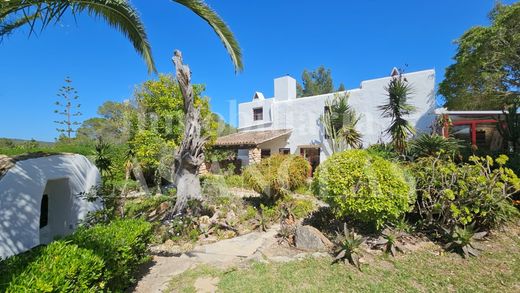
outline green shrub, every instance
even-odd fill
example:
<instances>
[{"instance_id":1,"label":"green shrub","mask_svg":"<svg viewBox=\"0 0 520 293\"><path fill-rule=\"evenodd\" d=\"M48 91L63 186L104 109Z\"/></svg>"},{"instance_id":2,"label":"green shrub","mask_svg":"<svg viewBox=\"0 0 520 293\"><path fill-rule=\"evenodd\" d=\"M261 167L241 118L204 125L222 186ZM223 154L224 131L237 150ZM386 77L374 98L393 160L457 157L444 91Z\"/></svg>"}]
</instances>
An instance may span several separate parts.
<instances>
[{"instance_id":1,"label":"green shrub","mask_svg":"<svg viewBox=\"0 0 520 293\"><path fill-rule=\"evenodd\" d=\"M45 247L39 247L28 252L10 258L0 263L0 292L101 292L105 287L107 278L103 260L95 252L64 241L56 241Z\"/></svg>"},{"instance_id":2,"label":"green shrub","mask_svg":"<svg viewBox=\"0 0 520 293\"><path fill-rule=\"evenodd\" d=\"M239 175L226 175L225 177L224 175L225 182L229 188L230 187L245 188L246 186L245 182L243 177Z\"/></svg>"},{"instance_id":3,"label":"green shrub","mask_svg":"<svg viewBox=\"0 0 520 293\"><path fill-rule=\"evenodd\" d=\"M128 287L134 280L133 276L140 264L147 260L147 247L150 242L152 229L151 224L140 220L119 220L106 225L97 225L91 228L81 228L73 234L62 240L53 242L47 246L42 246L20 255L12 257L0 263L0 291L15 292L84 292L121 291Z\"/></svg>"},{"instance_id":4,"label":"green shrub","mask_svg":"<svg viewBox=\"0 0 520 293\"><path fill-rule=\"evenodd\" d=\"M375 224L376 228L381 228L385 223L397 221L403 214L409 211L415 199L414 194L413 182L399 166L378 156L372 155L363 150L351 150L334 154L318 167L313 182L313 189L316 195L328 203L339 218L350 217L358 221Z\"/></svg>"},{"instance_id":5,"label":"green shrub","mask_svg":"<svg viewBox=\"0 0 520 293\"><path fill-rule=\"evenodd\" d=\"M224 196L229 196L229 191L224 177L220 175L213 175L209 174L202 177L201 180L202 195L208 199L216 198Z\"/></svg>"},{"instance_id":6,"label":"green shrub","mask_svg":"<svg viewBox=\"0 0 520 293\"><path fill-rule=\"evenodd\" d=\"M132 218L139 217L145 219L148 214L153 210L157 208L164 202L171 201L173 197L162 195L155 196L149 196L140 198L136 200L130 200L124 203L124 216L128 218Z\"/></svg>"},{"instance_id":7,"label":"green shrub","mask_svg":"<svg viewBox=\"0 0 520 293\"><path fill-rule=\"evenodd\" d=\"M116 220L107 225L97 225L88 229L80 229L68 238L71 242L83 248L88 249L100 257L105 261L106 276L109 281L107 285L112 290L117 291L125 289L135 281L134 275L140 264L147 260L148 245L151 241L152 231L152 225L142 220Z\"/></svg>"},{"instance_id":8,"label":"green shrub","mask_svg":"<svg viewBox=\"0 0 520 293\"><path fill-rule=\"evenodd\" d=\"M263 159L260 163L248 166L243 172L244 182L254 190L260 193L265 197L273 202L289 193L289 191L293 191L299 187L304 185L310 172L310 165L305 159L300 156L292 155L284 155L279 154Z\"/></svg>"},{"instance_id":9,"label":"green shrub","mask_svg":"<svg viewBox=\"0 0 520 293\"><path fill-rule=\"evenodd\" d=\"M490 157L470 157L470 162L457 165L451 160L432 157L420 159L410 167L413 172L417 181L417 192L418 196L415 209L422 219L422 226L440 230L444 228L449 229L456 225L463 226L475 222L478 228L493 227L509 219L517 213L511 202L510 197L520 189L520 181L511 169L503 167L509 158L503 155L494 160Z\"/></svg>"},{"instance_id":10,"label":"green shrub","mask_svg":"<svg viewBox=\"0 0 520 293\"><path fill-rule=\"evenodd\" d=\"M366 150L369 154L378 156L388 160L396 160L399 158L399 154L395 151L392 145L390 144L378 143L380 144L374 144L369 146Z\"/></svg>"}]
</instances>

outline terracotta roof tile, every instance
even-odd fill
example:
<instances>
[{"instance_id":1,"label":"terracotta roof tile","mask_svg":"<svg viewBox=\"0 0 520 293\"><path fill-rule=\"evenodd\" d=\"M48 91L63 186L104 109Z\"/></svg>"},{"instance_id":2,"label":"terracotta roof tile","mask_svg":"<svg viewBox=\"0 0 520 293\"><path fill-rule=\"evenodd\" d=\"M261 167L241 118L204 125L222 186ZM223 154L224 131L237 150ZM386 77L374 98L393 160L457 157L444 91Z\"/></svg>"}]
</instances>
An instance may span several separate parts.
<instances>
[{"instance_id":1,"label":"terracotta roof tile","mask_svg":"<svg viewBox=\"0 0 520 293\"><path fill-rule=\"evenodd\" d=\"M277 138L291 133L292 129L278 129L276 130L250 131L239 132L221 137L217 138L215 145L218 146L236 146L243 145L254 146Z\"/></svg>"}]
</instances>

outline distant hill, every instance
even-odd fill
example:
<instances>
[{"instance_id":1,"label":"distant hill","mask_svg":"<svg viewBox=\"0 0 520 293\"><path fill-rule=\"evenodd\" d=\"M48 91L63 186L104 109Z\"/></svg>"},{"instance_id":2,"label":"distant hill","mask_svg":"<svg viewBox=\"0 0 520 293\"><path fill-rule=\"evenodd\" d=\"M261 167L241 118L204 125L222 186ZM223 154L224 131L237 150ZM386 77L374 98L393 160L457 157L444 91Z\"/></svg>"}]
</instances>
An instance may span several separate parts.
<instances>
[{"instance_id":1,"label":"distant hill","mask_svg":"<svg viewBox=\"0 0 520 293\"><path fill-rule=\"evenodd\" d=\"M10 138L0 137L0 145L7 142L8 141L10 141L16 145L24 144L25 143L30 142L33 140L20 139ZM51 146L55 144L54 142L40 141L39 141L36 140L34 141L43 146Z\"/></svg>"}]
</instances>

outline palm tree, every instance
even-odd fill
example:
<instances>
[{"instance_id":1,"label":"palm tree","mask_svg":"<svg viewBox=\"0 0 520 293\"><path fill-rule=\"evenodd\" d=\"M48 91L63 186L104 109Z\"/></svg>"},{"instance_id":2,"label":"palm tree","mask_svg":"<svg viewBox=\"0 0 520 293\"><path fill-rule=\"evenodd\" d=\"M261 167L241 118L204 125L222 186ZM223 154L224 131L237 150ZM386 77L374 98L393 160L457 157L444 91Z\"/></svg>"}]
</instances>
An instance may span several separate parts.
<instances>
[{"instance_id":1,"label":"palm tree","mask_svg":"<svg viewBox=\"0 0 520 293\"><path fill-rule=\"evenodd\" d=\"M387 133L391 135L394 148L401 154L403 154L406 148L406 139L415 132L413 127L404 117L414 112L415 111L415 107L409 104L407 100L413 91L411 87L403 76L400 74L391 79L390 83L385 89L389 98L388 103L384 105L379 106L379 108L382 112L383 117L392 119L390 125L386 130Z\"/></svg>"},{"instance_id":2,"label":"palm tree","mask_svg":"<svg viewBox=\"0 0 520 293\"><path fill-rule=\"evenodd\" d=\"M348 96L345 94L337 94L333 99L326 101L325 105L326 109L325 113L322 115L321 120L327 137L333 153L344 150L349 147L352 148L357 148L361 147L362 141L361 139L362 135L357 131L356 126L360 118L356 113L354 109L348 105Z\"/></svg>"},{"instance_id":3,"label":"palm tree","mask_svg":"<svg viewBox=\"0 0 520 293\"><path fill-rule=\"evenodd\" d=\"M0 5L0 39L8 35L20 27L28 26L30 30L30 35L35 32L38 26L43 31L48 25L58 23L68 11L74 15L86 13L90 16L103 19L111 26L120 31L132 44L137 52L144 60L147 66L149 73L157 71L151 50L146 31L137 11L127 0L11 0L5 1L1 0ZM223 20L203 0L171 0L186 7L203 19L211 26L223 43L231 58L236 72L243 70L241 50L233 34Z\"/></svg>"}]
</instances>

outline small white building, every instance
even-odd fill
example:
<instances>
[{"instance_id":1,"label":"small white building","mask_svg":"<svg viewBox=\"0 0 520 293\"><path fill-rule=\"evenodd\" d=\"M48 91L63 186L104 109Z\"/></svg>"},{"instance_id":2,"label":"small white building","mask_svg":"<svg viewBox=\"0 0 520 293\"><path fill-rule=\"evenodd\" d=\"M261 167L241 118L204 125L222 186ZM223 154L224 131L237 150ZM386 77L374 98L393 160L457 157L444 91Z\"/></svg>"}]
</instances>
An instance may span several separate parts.
<instances>
[{"instance_id":1,"label":"small white building","mask_svg":"<svg viewBox=\"0 0 520 293\"><path fill-rule=\"evenodd\" d=\"M100 175L98 170L85 156L74 154L59 154L55 155L37 154L32 154L12 158L0 155L0 258L5 258L28 250L41 244L47 244L56 238L70 234L75 230L79 222L84 219L88 212L98 209L102 206L99 201L93 202L86 200L82 193L88 192L100 184Z\"/></svg>"},{"instance_id":2,"label":"small white building","mask_svg":"<svg viewBox=\"0 0 520 293\"><path fill-rule=\"evenodd\" d=\"M336 93L297 98L296 85L296 80L289 76L274 79L274 97L266 99L261 92L255 92L251 101L239 104L239 117L238 133L222 137L217 139L217 146L238 149L238 158L242 160L243 165L249 164L250 160L257 161L259 156L263 157L278 153L287 153L304 155L314 167L332 154L320 118L324 112L326 101L333 98ZM346 91L349 103L361 117L356 127L362 133L363 148L379 142L388 142L390 138L385 131L390 122L390 118L383 118L378 107L387 103L388 99L385 89L393 76L388 76L381 78L363 81L359 88ZM402 74L414 90L408 102L417 108L415 112L406 118L415 127L418 132L431 132L430 126L435 118L435 70L428 70ZM395 75L399 73L395 68L390 75Z\"/></svg>"}]
</instances>

